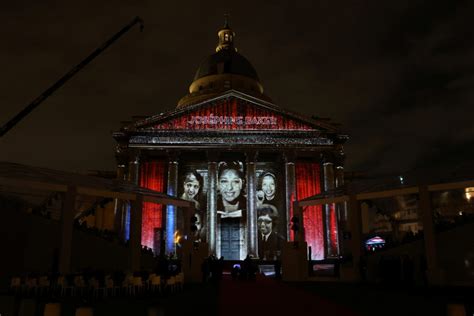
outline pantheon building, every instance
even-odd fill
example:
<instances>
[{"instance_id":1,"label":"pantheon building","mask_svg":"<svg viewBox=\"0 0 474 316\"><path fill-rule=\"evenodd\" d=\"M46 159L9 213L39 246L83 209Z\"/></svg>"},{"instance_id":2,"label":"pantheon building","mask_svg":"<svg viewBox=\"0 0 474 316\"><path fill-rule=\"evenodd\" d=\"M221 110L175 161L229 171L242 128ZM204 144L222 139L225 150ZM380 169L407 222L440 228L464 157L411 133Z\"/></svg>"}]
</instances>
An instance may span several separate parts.
<instances>
[{"instance_id":1,"label":"pantheon building","mask_svg":"<svg viewBox=\"0 0 474 316\"><path fill-rule=\"evenodd\" d=\"M209 248L209 253L228 260L242 260L248 255L265 260L273 260L279 256L282 242L295 240L294 232L291 228L293 215L293 202L334 189L343 183L343 145L348 137L326 120L306 116L292 111L292 105L276 105L266 94L255 69L247 59L238 52L234 45L235 32L226 24L218 33L218 44L215 51L200 64L189 88L189 93L179 100L173 110L124 124L113 136L117 142L117 164L119 178L133 181L142 186L194 202L194 209L182 209L170 206L145 203L142 215L142 244L157 251L175 252L181 238L188 238ZM338 206L309 206L303 211L304 235L314 260L338 257L340 253L340 227L344 214ZM126 236L129 226L129 208L119 205L116 214L116 225Z\"/></svg>"}]
</instances>

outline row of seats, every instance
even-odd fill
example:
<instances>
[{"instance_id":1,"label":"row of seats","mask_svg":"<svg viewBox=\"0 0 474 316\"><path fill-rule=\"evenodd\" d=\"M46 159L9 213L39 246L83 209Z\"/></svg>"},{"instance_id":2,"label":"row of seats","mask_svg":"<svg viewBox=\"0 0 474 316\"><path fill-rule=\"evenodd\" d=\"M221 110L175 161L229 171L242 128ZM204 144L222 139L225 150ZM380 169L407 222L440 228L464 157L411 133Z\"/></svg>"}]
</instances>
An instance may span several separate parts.
<instances>
[{"instance_id":1,"label":"row of seats","mask_svg":"<svg viewBox=\"0 0 474 316\"><path fill-rule=\"evenodd\" d=\"M101 280L95 277L85 278L82 274L74 275L71 282L67 281L72 279L62 275L52 281L48 276L32 277L25 277L23 280L19 277L12 277L11 282L10 289L13 294L24 296L87 296L99 297L116 296L131 296L168 293L174 293L183 289L184 277L183 272L165 279L155 273L149 274L146 279L129 273L125 277L121 284L116 284L111 275L107 275Z\"/></svg>"}]
</instances>

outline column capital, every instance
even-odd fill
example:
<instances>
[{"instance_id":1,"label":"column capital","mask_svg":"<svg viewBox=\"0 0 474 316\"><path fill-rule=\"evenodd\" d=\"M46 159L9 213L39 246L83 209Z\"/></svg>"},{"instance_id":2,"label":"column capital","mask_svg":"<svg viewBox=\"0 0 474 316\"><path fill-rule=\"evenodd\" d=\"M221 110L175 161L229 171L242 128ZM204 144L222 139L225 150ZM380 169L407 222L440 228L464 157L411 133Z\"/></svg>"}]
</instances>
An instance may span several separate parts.
<instances>
[{"instance_id":1,"label":"column capital","mask_svg":"<svg viewBox=\"0 0 474 316\"><path fill-rule=\"evenodd\" d=\"M297 156L295 151L286 151L283 153L284 161L286 164L291 163L295 163L296 161L296 156Z\"/></svg>"},{"instance_id":2,"label":"column capital","mask_svg":"<svg viewBox=\"0 0 474 316\"><path fill-rule=\"evenodd\" d=\"M126 143L118 143L115 148L115 156L117 160L118 161L124 159L126 160L126 158L128 154L128 147Z\"/></svg>"},{"instance_id":3,"label":"column capital","mask_svg":"<svg viewBox=\"0 0 474 316\"><path fill-rule=\"evenodd\" d=\"M208 150L206 153L208 161L209 162L217 162L219 159L219 152L212 150Z\"/></svg>"},{"instance_id":4,"label":"column capital","mask_svg":"<svg viewBox=\"0 0 474 316\"><path fill-rule=\"evenodd\" d=\"M325 152L321 153L321 163L323 164L327 164L329 163L334 164L335 160L335 157L333 152Z\"/></svg>"},{"instance_id":5,"label":"column capital","mask_svg":"<svg viewBox=\"0 0 474 316\"><path fill-rule=\"evenodd\" d=\"M169 160L169 162L173 162L177 163L179 160L179 151L175 150L166 150L166 154Z\"/></svg>"},{"instance_id":6,"label":"column capital","mask_svg":"<svg viewBox=\"0 0 474 316\"><path fill-rule=\"evenodd\" d=\"M141 153L139 149L129 149L128 151L128 155L129 163L132 164L139 164Z\"/></svg>"},{"instance_id":7,"label":"column capital","mask_svg":"<svg viewBox=\"0 0 474 316\"><path fill-rule=\"evenodd\" d=\"M284 164L286 162L285 158L285 154L281 152L275 152L276 157L275 162L278 163Z\"/></svg>"},{"instance_id":8,"label":"column capital","mask_svg":"<svg viewBox=\"0 0 474 316\"><path fill-rule=\"evenodd\" d=\"M257 161L258 155L259 154L258 150L247 150L246 152L245 150L246 162L249 163L255 163Z\"/></svg>"},{"instance_id":9,"label":"column capital","mask_svg":"<svg viewBox=\"0 0 474 316\"><path fill-rule=\"evenodd\" d=\"M345 156L345 154L341 146L336 152L335 150L334 156L335 160L335 165L336 167L340 167L344 166Z\"/></svg>"}]
</instances>

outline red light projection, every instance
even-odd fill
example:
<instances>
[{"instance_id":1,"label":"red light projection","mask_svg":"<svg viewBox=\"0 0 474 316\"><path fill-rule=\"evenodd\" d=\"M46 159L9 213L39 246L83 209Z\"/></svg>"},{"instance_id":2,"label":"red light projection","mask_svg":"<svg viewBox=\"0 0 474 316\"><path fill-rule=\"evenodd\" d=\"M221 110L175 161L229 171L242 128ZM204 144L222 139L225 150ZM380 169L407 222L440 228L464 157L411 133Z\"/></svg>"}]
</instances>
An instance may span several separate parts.
<instances>
[{"instance_id":1,"label":"red light projection","mask_svg":"<svg viewBox=\"0 0 474 316\"><path fill-rule=\"evenodd\" d=\"M218 103L212 103L186 113L180 114L180 116L158 124L152 127L155 129L176 129L207 130L211 129L224 130L259 130L263 129L284 130L315 130L315 128L304 122L290 119L274 111L240 99L233 98L231 99L223 100Z\"/></svg>"},{"instance_id":2,"label":"red light projection","mask_svg":"<svg viewBox=\"0 0 474 316\"><path fill-rule=\"evenodd\" d=\"M303 223L305 231L305 238L307 243L312 249L312 260L319 260L324 259L324 238L323 229L322 206L320 205L306 207L303 213ZM319 163L307 162L298 162L295 167L296 171L296 180L297 196L299 200L315 195L321 192L320 169Z\"/></svg>"},{"instance_id":3,"label":"red light projection","mask_svg":"<svg viewBox=\"0 0 474 316\"><path fill-rule=\"evenodd\" d=\"M142 221L142 237L141 241L142 245L154 249L154 228L161 228L162 224L162 215L163 205L149 202L143 202ZM140 186L145 187L160 192L164 192L165 188L165 167L166 165L164 161L153 161L149 162L145 162L141 165L140 172Z\"/></svg>"}]
</instances>

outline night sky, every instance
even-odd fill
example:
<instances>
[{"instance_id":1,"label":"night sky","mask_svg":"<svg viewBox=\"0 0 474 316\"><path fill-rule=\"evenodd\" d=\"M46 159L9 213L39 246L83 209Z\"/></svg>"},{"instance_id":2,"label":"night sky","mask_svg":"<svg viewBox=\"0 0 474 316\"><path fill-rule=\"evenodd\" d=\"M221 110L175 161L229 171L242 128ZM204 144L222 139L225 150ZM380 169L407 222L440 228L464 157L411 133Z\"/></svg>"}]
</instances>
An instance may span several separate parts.
<instances>
[{"instance_id":1,"label":"night sky","mask_svg":"<svg viewBox=\"0 0 474 316\"><path fill-rule=\"evenodd\" d=\"M73 171L115 170L114 142L110 133L118 129L121 121L130 120L133 115L152 115L173 109L181 97L185 95L200 62L214 51L217 41L217 32L223 24L223 13L230 13L230 25L236 33L236 47L255 67L266 92L277 105L311 116L328 117L341 124L341 129L351 137L345 148L347 157L346 170L385 173L398 173L422 169L436 173L460 171L474 159L474 125L472 121L474 100L474 1L399 0L395 1L292 1L287 3L275 1L97 1L43 1L2 1L0 5L1 37L0 62L0 117L3 124L138 14L146 21L144 33L135 27L79 73L4 137L0 139L0 160Z\"/></svg>"}]
</instances>

